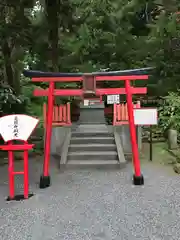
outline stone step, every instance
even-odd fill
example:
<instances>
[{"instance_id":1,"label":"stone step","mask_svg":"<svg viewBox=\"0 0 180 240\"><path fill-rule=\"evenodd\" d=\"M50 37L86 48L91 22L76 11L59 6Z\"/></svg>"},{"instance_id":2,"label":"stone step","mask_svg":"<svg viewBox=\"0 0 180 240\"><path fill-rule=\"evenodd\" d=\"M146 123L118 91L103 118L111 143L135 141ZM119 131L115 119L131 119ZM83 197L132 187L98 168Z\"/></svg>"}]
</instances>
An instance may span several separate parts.
<instances>
[{"instance_id":1,"label":"stone step","mask_svg":"<svg viewBox=\"0 0 180 240\"><path fill-rule=\"evenodd\" d=\"M99 120L95 119L94 120L88 119L90 120L86 119L88 120L83 120L79 119L78 123L81 125L93 125L91 126L95 125L93 126L98 125L105 125L106 123L105 119L101 120L97 119Z\"/></svg>"},{"instance_id":2,"label":"stone step","mask_svg":"<svg viewBox=\"0 0 180 240\"><path fill-rule=\"evenodd\" d=\"M70 142L70 146L72 144L114 144L115 142L114 137L72 137Z\"/></svg>"},{"instance_id":3,"label":"stone step","mask_svg":"<svg viewBox=\"0 0 180 240\"><path fill-rule=\"evenodd\" d=\"M75 152L92 151L116 151L116 145L114 144L71 144L69 148L69 152Z\"/></svg>"},{"instance_id":4,"label":"stone step","mask_svg":"<svg viewBox=\"0 0 180 240\"><path fill-rule=\"evenodd\" d=\"M83 132L85 133L79 132L72 132L71 135L73 137L78 137L76 138L81 137L81 138L85 137L113 137L113 133L103 132Z\"/></svg>"},{"instance_id":5,"label":"stone step","mask_svg":"<svg viewBox=\"0 0 180 240\"><path fill-rule=\"evenodd\" d=\"M108 127L104 124L80 124L76 129L77 132L88 133L88 132L92 133L93 131L93 133L97 132L101 132L108 133Z\"/></svg>"},{"instance_id":6,"label":"stone step","mask_svg":"<svg viewBox=\"0 0 180 240\"><path fill-rule=\"evenodd\" d=\"M84 151L82 152L69 152L67 158L68 161L75 160L85 160L83 161L90 160L105 160L103 161L108 160L118 160L118 155L116 151L101 151L103 152L99 151Z\"/></svg>"},{"instance_id":7,"label":"stone step","mask_svg":"<svg viewBox=\"0 0 180 240\"><path fill-rule=\"evenodd\" d=\"M121 166L119 162L120 161L114 160L92 160L94 161L86 160L70 160L72 161L68 161L66 165L61 165L60 167L61 169L65 168L70 169L90 169L90 168L102 170L100 169L119 169Z\"/></svg>"}]
</instances>

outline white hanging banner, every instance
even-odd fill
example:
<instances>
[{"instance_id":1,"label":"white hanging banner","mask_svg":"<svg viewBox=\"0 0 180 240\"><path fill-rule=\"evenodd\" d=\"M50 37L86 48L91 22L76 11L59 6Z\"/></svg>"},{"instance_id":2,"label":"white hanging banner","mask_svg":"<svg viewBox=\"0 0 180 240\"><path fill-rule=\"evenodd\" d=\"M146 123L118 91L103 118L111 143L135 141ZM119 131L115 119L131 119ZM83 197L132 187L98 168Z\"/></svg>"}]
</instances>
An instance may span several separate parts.
<instances>
[{"instance_id":1,"label":"white hanging banner","mask_svg":"<svg viewBox=\"0 0 180 240\"><path fill-rule=\"evenodd\" d=\"M107 95L107 104L119 104L120 102L120 95Z\"/></svg>"},{"instance_id":2,"label":"white hanging banner","mask_svg":"<svg viewBox=\"0 0 180 240\"><path fill-rule=\"evenodd\" d=\"M158 113L156 108L142 108L138 109L134 109L134 117L135 125L157 125L158 123Z\"/></svg>"},{"instance_id":3,"label":"white hanging banner","mask_svg":"<svg viewBox=\"0 0 180 240\"><path fill-rule=\"evenodd\" d=\"M39 119L26 115L20 114L17 114L13 115L8 115L0 118L0 133L5 142L12 140L22 140L27 141L33 131L36 127L39 121Z\"/></svg>"}]
</instances>

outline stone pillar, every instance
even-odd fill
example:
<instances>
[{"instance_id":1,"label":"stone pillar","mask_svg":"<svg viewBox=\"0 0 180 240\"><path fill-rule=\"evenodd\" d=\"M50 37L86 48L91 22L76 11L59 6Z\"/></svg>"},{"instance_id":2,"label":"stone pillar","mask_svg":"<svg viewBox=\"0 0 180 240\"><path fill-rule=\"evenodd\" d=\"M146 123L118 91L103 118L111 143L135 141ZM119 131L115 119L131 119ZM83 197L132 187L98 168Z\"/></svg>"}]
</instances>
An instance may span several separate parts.
<instances>
[{"instance_id":1,"label":"stone pillar","mask_svg":"<svg viewBox=\"0 0 180 240\"><path fill-rule=\"evenodd\" d=\"M170 150L177 149L178 148L177 139L177 130L171 129L169 129L168 132L168 146Z\"/></svg>"}]
</instances>

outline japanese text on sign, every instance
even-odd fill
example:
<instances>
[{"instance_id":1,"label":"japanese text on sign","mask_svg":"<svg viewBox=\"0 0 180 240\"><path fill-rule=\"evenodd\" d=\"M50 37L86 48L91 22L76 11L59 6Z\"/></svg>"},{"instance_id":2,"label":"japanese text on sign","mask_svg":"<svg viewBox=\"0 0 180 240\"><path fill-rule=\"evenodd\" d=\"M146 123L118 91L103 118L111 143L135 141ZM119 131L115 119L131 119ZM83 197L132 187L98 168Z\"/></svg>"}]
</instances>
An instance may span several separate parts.
<instances>
[{"instance_id":1,"label":"japanese text on sign","mask_svg":"<svg viewBox=\"0 0 180 240\"><path fill-rule=\"evenodd\" d=\"M33 130L36 126L38 124L39 120L30 116L25 115L21 114L16 114L18 115L8 115L0 118L0 133L5 142L12 140L22 140L27 141Z\"/></svg>"},{"instance_id":2,"label":"japanese text on sign","mask_svg":"<svg viewBox=\"0 0 180 240\"><path fill-rule=\"evenodd\" d=\"M14 124L13 128L14 138L18 138L18 131L19 133L18 128L18 118L16 115L14 118Z\"/></svg>"},{"instance_id":3,"label":"japanese text on sign","mask_svg":"<svg viewBox=\"0 0 180 240\"><path fill-rule=\"evenodd\" d=\"M107 95L107 104L119 104L120 102L120 96L118 95Z\"/></svg>"}]
</instances>

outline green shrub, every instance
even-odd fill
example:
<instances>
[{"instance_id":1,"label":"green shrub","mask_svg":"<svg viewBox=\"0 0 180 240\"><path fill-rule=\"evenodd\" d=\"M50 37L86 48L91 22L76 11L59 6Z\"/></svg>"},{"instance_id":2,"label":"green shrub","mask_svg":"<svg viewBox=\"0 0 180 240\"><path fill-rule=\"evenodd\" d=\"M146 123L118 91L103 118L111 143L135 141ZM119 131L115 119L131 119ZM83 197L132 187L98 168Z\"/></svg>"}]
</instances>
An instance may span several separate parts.
<instances>
[{"instance_id":1,"label":"green shrub","mask_svg":"<svg viewBox=\"0 0 180 240\"><path fill-rule=\"evenodd\" d=\"M160 107L159 108L159 124L163 131L167 131L168 129L172 128L178 131L180 131L180 94L179 90L178 92L171 92L165 97L164 98L164 102L162 106Z\"/></svg>"}]
</instances>

